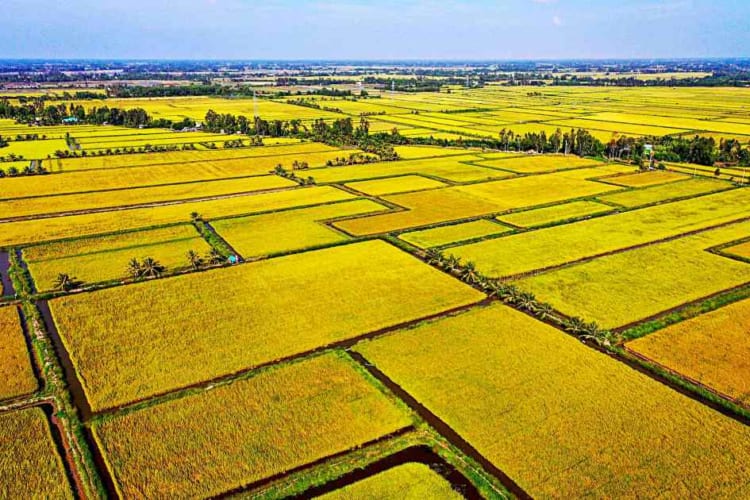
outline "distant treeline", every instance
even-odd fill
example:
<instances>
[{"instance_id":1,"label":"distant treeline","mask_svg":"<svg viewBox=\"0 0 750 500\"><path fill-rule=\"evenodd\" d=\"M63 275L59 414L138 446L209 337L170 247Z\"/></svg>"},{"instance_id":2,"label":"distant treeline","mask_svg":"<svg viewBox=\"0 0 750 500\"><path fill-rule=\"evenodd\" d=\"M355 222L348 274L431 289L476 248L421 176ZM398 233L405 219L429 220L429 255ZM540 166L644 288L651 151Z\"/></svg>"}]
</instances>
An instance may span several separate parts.
<instances>
[{"instance_id":1,"label":"distant treeline","mask_svg":"<svg viewBox=\"0 0 750 500\"><path fill-rule=\"evenodd\" d=\"M637 87L661 87L665 86L674 87L743 87L750 86L750 72L736 72L734 73L717 73L703 77L666 78L642 79L633 76L621 77L614 75L603 77L579 76L575 75L569 76L555 76L551 85L560 86L614 86Z\"/></svg>"}]
</instances>

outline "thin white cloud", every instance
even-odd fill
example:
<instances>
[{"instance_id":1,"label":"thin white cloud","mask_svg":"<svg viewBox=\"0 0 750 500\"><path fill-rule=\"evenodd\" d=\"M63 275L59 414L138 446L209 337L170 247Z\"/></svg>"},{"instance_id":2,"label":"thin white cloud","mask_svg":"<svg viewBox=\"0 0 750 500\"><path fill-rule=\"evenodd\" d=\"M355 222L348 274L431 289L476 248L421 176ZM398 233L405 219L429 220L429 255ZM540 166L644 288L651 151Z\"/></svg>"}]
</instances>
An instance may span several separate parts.
<instances>
[{"instance_id":1,"label":"thin white cloud","mask_svg":"<svg viewBox=\"0 0 750 500\"><path fill-rule=\"evenodd\" d=\"M556 15L552 17L552 23L556 26L561 26L563 25L563 21L562 20L559 16Z\"/></svg>"}]
</instances>

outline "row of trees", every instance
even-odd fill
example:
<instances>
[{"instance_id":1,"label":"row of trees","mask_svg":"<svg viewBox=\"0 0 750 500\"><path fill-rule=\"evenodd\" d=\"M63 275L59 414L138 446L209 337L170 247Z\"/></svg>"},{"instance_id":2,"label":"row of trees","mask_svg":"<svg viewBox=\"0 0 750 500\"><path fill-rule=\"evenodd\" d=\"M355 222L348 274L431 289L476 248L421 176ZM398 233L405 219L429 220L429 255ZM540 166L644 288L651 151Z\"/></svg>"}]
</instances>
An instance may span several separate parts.
<instances>
[{"instance_id":1,"label":"row of trees","mask_svg":"<svg viewBox=\"0 0 750 500\"><path fill-rule=\"evenodd\" d=\"M565 318L555 313L554 309L550 304L538 301L533 293L521 290L513 284L498 279L486 277L478 271L474 263L470 261L463 263L460 258L453 255L446 255L436 249L429 249L423 255L428 264L435 266L457 277L468 284L481 289L491 298L500 300L507 304L535 315L542 320L551 321L561 325L567 331L586 342L592 342L602 346L611 346L614 338L611 332L601 329L597 323L593 322L588 323L577 317Z\"/></svg>"}]
</instances>

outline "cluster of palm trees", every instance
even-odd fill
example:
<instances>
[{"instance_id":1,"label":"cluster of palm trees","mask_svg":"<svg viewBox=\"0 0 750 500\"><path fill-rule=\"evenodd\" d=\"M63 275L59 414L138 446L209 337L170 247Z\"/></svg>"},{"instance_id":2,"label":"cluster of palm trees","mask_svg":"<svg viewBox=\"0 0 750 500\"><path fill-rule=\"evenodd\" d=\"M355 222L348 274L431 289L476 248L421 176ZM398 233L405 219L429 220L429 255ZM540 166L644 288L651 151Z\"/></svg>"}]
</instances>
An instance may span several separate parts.
<instances>
[{"instance_id":1,"label":"cluster of palm trees","mask_svg":"<svg viewBox=\"0 0 750 500\"><path fill-rule=\"evenodd\" d=\"M135 258L130 260L127 266L127 272L130 277L134 279L149 278L157 278L161 276L166 272L167 268L151 257L147 257L140 261Z\"/></svg>"},{"instance_id":2,"label":"cluster of palm trees","mask_svg":"<svg viewBox=\"0 0 750 500\"><path fill-rule=\"evenodd\" d=\"M602 330L595 322L587 323L578 317L568 318L561 318L555 314L554 308L548 303L538 301L533 293L521 290L513 284L498 279L486 277L478 271L475 264L470 261L463 263L460 258L451 254L446 256L438 250L430 249L425 252L425 258L428 264L435 266L448 272L470 285L480 288L491 297L522 310L528 311L542 320L550 320L560 325L567 331L584 341L592 341L600 345L610 346L612 338L610 332Z\"/></svg>"},{"instance_id":3,"label":"cluster of palm trees","mask_svg":"<svg viewBox=\"0 0 750 500\"><path fill-rule=\"evenodd\" d=\"M303 178L298 176L294 173L286 170L281 164L278 164L271 173L275 174L282 177L289 179L296 182L301 185L314 185L316 180L311 176L306 177L308 178Z\"/></svg>"},{"instance_id":4,"label":"cluster of palm trees","mask_svg":"<svg viewBox=\"0 0 750 500\"><path fill-rule=\"evenodd\" d=\"M53 285L54 290L62 291L67 292L74 289L81 287L84 283L75 277L65 273L59 273L55 279Z\"/></svg>"},{"instance_id":5,"label":"cluster of palm trees","mask_svg":"<svg viewBox=\"0 0 750 500\"><path fill-rule=\"evenodd\" d=\"M213 248L204 256L202 256L193 250L189 250L186 255L190 267L194 270L198 270L207 264L212 265L216 265L226 263L227 259L222 253L215 248Z\"/></svg>"}]
</instances>

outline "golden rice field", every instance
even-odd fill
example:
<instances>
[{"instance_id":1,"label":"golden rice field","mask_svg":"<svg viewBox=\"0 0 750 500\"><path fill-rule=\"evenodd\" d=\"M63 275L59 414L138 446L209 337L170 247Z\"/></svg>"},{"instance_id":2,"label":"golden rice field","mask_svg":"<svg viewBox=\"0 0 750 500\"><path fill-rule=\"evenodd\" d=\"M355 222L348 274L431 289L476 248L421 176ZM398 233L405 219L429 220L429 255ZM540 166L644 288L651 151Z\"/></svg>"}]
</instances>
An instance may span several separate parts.
<instances>
[{"instance_id":1,"label":"golden rice field","mask_svg":"<svg viewBox=\"0 0 750 500\"><path fill-rule=\"evenodd\" d=\"M25 337L20 321L18 309L14 306L0 307L0 400L9 399L32 393L37 389L39 384L32 368L30 354L27 348Z\"/></svg>"},{"instance_id":2,"label":"golden rice field","mask_svg":"<svg viewBox=\"0 0 750 500\"><path fill-rule=\"evenodd\" d=\"M533 497L578 497L585 494L601 497L648 496L658 490L678 497L697 492L714 497L737 497L747 493L750 457L750 429L612 359L594 351L553 328L498 303L360 344L356 349L406 391L433 412Z\"/></svg>"},{"instance_id":3,"label":"golden rice field","mask_svg":"<svg viewBox=\"0 0 750 500\"><path fill-rule=\"evenodd\" d=\"M716 225L741 219L748 214L744 207L750 200L750 193L746 190L731 190L701 197L646 208L539 230L452 248L450 252L464 259L474 261L486 275L501 277L525 273L590 257Z\"/></svg>"},{"instance_id":4,"label":"golden rice field","mask_svg":"<svg viewBox=\"0 0 750 500\"><path fill-rule=\"evenodd\" d=\"M744 222L661 243L602 257L519 280L517 284L521 289L530 291L543 301L548 302L564 313L596 321L605 328L620 327L703 297L750 282L750 265L710 253L704 250L748 234L750 223Z\"/></svg>"},{"instance_id":5,"label":"golden rice field","mask_svg":"<svg viewBox=\"0 0 750 500\"><path fill-rule=\"evenodd\" d=\"M381 241L370 241L288 256L244 265L59 298L50 303L53 315L65 345L79 373L90 404L96 410L108 408L226 375L351 338L369 332L482 300L484 295L422 263L415 258ZM128 314L108 314L114 306Z\"/></svg>"},{"instance_id":6,"label":"golden rice field","mask_svg":"<svg viewBox=\"0 0 750 500\"><path fill-rule=\"evenodd\" d=\"M398 498L408 500L421 500L426 498L456 500L464 498L460 493L452 489L450 483L426 465L421 463L406 463L364 479L327 494L321 496L322 499L329 500L379 499Z\"/></svg>"},{"instance_id":7,"label":"golden rice field","mask_svg":"<svg viewBox=\"0 0 750 500\"><path fill-rule=\"evenodd\" d=\"M633 174L617 176L603 179L609 182L627 187L642 187L689 179L686 175L669 171L656 171L641 172Z\"/></svg>"},{"instance_id":8,"label":"golden rice field","mask_svg":"<svg viewBox=\"0 0 750 500\"><path fill-rule=\"evenodd\" d=\"M410 416L369 383L357 368L340 356L329 354L280 368L264 371L253 377L101 422L93 428L116 481L119 494L125 497L159 497L176 495L211 496L361 445L411 424Z\"/></svg>"},{"instance_id":9,"label":"golden rice field","mask_svg":"<svg viewBox=\"0 0 750 500\"><path fill-rule=\"evenodd\" d=\"M643 337L627 343L629 349L658 363L745 404L750 404L750 337L747 327L750 322L750 300L746 299L673 325Z\"/></svg>"},{"instance_id":10,"label":"golden rice field","mask_svg":"<svg viewBox=\"0 0 750 500\"><path fill-rule=\"evenodd\" d=\"M429 248L467 240L495 235L502 234L511 230L510 228L493 222L486 219L478 219L480 220L443 226L417 231L403 233L398 237L401 239L422 248Z\"/></svg>"},{"instance_id":11,"label":"golden rice field","mask_svg":"<svg viewBox=\"0 0 750 500\"><path fill-rule=\"evenodd\" d=\"M750 190L740 187L745 167L732 164L713 167L666 162L666 169L643 172L618 160L459 147L479 137L501 138L500 131L553 133L583 126L607 143L620 134L648 133L750 139L750 93L740 88L523 87L488 84L481 88L453 85L440 92L394 92L372 88L371 98L308 96L327 110L293 104L295 96L258 99L258 115L267 120L330 120L369 113L370 132L398 130L404 137L466 138L451 145L395 145L399 160L345 165L360 150L287 137L262 139L265 145L223 149L223 140L250 139L238 135L85 125L27 126L0 119L0 135L11 140L0 156L16 151L40 158L49 175L0 177L0 274L12 277L18 292L0 305L0 498L171 498L227 496L286 498L320 486L333 498L458 498L445 474L416 463L398 464L364 479L358 472L412 446L428 446L489 498L509 498L504 488L536 498L621 497L750 498L750 405L747 290L750 283ZM208 110L252 116L256 108L250 98L86 99L83 106L145 107L155 118L203 118ZM216 141L217 149L96 155L91 150ZM167 267L160 279L126 279L128 261L150 257ZM187 253L236 252L242 262L190 267ZM47 158L70 132L88 154L80 158ZM576 339L564 319L572 316L614 332ZM309 89L303 76L296 85L277 87L274 72L254 82L267 92ZM40 405L54 401L65 442L61 448ZM84 291L52 290L60 272L93 287ZM484 278L500 278L521 293L511 307L511 292ZM23 262L6 272L6 256L18 252ZM274 174L277 165L315 185ZM15 141L18 134L44 134L46 139ZM29 161L0 162L23 172ZM61 457L69 455L71 474L66 474ZM306 162L309 168L292 171L293 162ZM19 310L30 319L22 332ZM645 369L633 369L634 353ZM334 88L355 89L354 80Z\"/></svg>"},{"instance_id":12,"label":"golden rice field","mask_svg":"<svg viewBox=\"0 0 750 500\"><path fill-rule=\"evenodd\" d=\"M669 183L609 194L597 197L598 200L630 208L652 204L679 198L686 198L719 191L731 188L731 184L721 181L703 178L695 178L673 183Z\"/></svg>"},{"instance_id":13,"label":"golden rice field","mask_svg":"<svg viewBox=\"0 0 750 500\"><path fill-rule=\"evenodd\" d=\"M328 220L343 217L361 216L370 213L388 210L387 207L366 199L360 199L344 202L307 208L295 209L266 214L237 218L219 219L211 222L212 227L245 259L298 250L345 241L350 238L326 224Z\"/></svg>"},{"instance_id":14,"label":"golden rice field","mask_svg":"<svg viewBox=\"0 0 750 500\"><path fill-rule=\"evenodd\" d=\"M24 257L36 286L37 290L51 290L59 273L64 273L74 277L86 284L129 278L126 265L134 258L141 261L149 256L167 268L167 272L183 270L191 267L186 255L191 249L203 257L210 251L210 247L192 225L178 225L164 228L46 244L28 247L24 251Z\"/></svg>"},{"instance_id":15,"label":"golden rice field","mask_svg":"<svg viewBox=\"0 0 750 500\"><path fill-rule=\"evenodd\" d=\"M553 206L517 212L499 216L497 220L514 226L525 227L529 227L542 225L604 213L612 211L612 207L591 201L574 201Z\"/></svg>"},{"instance_id":16,"label":"golden rice field","mask_svg":"<svg viewBox=\"0 0 750 500\"><path fill-rule=\"evenodd\" d=\"M62 460L53 441L47 417L39 407L0 413L0 496L4 498L75 498L67 480Z\"/></svg>"},{"instance_id":17,"label":"golden rice field","mask_svg":"<svg viewBox=\"0 0 750 500\"><path fill-rule=\"evenodd\" d=\"M352 199L352 195L332 187L321 186L229 197L206 201L166 204L148 208L135 208L124 211L110 211L0 223L0 246L27 244L66 238L73 238L120 231L124 231L189 221L191 213L196 212L207 218L224 217L313 205Z\"/></svg>"},{"instance_id":18,"label":"golden rice field","mask_svg":"<svg viewBox=\"0 0 750 500\"><path fill-rule=\"evenodd\" d=\"M364 181L354 182L346 184L347 187L369 195L378 196L388 194L395 194L399 193L445 187L445 183L428 178L415 175L405 175L403 176L393 177Z\"/></svg>"}]
</instances>

